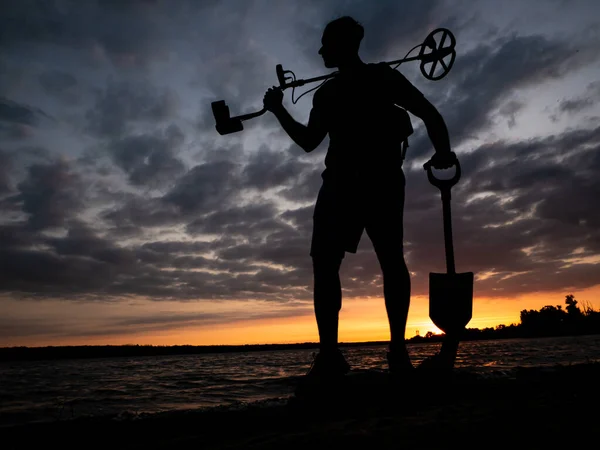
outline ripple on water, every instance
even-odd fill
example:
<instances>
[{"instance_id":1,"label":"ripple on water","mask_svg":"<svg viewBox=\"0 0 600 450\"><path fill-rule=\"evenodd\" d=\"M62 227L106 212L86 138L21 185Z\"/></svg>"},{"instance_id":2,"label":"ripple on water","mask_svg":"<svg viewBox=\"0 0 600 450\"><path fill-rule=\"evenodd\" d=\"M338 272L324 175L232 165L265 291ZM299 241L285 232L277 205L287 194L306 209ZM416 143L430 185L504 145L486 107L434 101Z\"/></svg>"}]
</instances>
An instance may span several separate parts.
<instances>
[{"instance_id":1,"label":"ripple on water","mask_svg":"<svg viewBox=\"0 0 600 450\"><path fill-rule=\"evenodd\" d=\"M292 393L300 377L305 374L311 363L313 350L304 350L127 358L3 363L0 367L0 424L48 420L55 420L59 417L122 413L128 411L153 413L202 407L236 405L269 398L285 398ZM462 343L455 367L487 377L513 377L517 367L542 366L600 361L600 336L466 342ZM387 370L385 345L343 348L343 350L354 370ZM414 365L439 350L439 344L417 344L408 346Z\"/></svg>"}]
</instances>

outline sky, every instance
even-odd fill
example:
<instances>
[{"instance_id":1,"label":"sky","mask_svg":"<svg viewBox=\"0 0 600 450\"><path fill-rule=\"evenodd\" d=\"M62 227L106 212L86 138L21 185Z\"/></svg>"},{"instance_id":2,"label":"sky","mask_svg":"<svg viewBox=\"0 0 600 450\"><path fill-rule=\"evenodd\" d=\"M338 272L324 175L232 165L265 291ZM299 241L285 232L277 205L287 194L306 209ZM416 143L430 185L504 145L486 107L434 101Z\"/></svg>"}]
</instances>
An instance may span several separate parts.
<instances>
[{"instance_id":1,"label":"sky","mask_svg":"<svg viewBox=\"0 0 600 450\"><path fill-rule=\"evenodd\" d=\"M520 310L564 303L565 294L600 309L600 4L595 0L503 0L414 0L286 0L122 0L9 0L0 2L0 346L107 344L231 344L317 341L312 305L312 267L309 255L313 208L320 185L328 139L309 155L291 141L271 114L246 122L244 131L224 136L217 134L209 103L225 99L233 115L260 110L265 90L277 84L276 63L304 78L327 74L318 52L325 23L342 15L351 15L366 28L359 55L366 62L398 60L436 28L447 27L456 36L456 61L447 76L437 82L425 79L414 61L398 68L439 109L448 126L451 144L460 159L463 176L452 192L454 242L457 272L475 272L473 328L518 323ZM407 180L404 232L406 258L412 281L412 300L406 336L437 330L428 317L428 273L445 271L440 193L428 183L422 164L434 153L422 121L412 116L414 130L404 167ZM364 234L356 254L346 254L341 270L344 301L340 326L340 341L389 340L380 269L370 241ZM306 123L310 111L312 92L293 105L286 90L284 103L296 120Z\"/></svg>"}]
</instances>

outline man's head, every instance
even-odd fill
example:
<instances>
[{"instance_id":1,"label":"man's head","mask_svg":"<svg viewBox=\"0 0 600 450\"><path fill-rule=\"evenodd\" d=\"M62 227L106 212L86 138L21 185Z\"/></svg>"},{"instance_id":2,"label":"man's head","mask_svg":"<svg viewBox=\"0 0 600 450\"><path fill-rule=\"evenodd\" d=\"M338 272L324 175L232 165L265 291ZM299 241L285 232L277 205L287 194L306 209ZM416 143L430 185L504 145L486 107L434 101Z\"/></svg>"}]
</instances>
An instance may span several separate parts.
<instances>
[{"instance_id":1,"label":"man's head","mask_svg":"<svg viewBox=\"0 0 600 450\"><path fill-rule=\"evenodd\" d=\"M325 66L328 68L338 67L348 61L356 59L361 41L364 35L364 29L357 21L350 17L344 16L328 23L323 33L322 40L322 46L318 53L323 57Z\"/></svg>"}]
</instances>

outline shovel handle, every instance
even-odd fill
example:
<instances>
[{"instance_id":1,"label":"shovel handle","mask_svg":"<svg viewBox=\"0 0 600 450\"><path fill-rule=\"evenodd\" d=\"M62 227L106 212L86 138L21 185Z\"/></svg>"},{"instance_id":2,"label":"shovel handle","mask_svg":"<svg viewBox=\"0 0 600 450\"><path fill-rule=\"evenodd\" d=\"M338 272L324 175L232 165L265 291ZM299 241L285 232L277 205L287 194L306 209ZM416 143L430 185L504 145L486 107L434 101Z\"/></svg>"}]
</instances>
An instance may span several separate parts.
<instances>
[{"instance_id":1,"label":"shovel handle","mask_svg":"<svg viewBox=\"0 0 600 450\"><path fill-rule=\"evenodd\" d=\"M447 271L450 275L455 273L455 265L453 243L452 231L451 208L450 204L451 196L451 188L456 184L457 184L461 176L461 167L457 158L455 161L456 170L454 176L451 178L446 180L438 179L433 175L431 162L426 163L424 167L427 171L428 179L432 185L439 188L441 192L443 211L443 217L444 235L446 262Z\"/></svg>"},{"instance_id":2,"label":"shovel handle","mask_svg":"<svg viewBox=\"0 0 600 450\"><path fill-rule=\"evenodd\" d=\"M436 178L432 171L432 166L431 162L426 163L424 166L427 171L428 181L434 186L438 188L443 191L446 190L450 190L453 186L457 184L460 179L461 175L461 167L457 158L455 161L455 173L453 177L445 180Z\"/></svg>"}]
</instances>

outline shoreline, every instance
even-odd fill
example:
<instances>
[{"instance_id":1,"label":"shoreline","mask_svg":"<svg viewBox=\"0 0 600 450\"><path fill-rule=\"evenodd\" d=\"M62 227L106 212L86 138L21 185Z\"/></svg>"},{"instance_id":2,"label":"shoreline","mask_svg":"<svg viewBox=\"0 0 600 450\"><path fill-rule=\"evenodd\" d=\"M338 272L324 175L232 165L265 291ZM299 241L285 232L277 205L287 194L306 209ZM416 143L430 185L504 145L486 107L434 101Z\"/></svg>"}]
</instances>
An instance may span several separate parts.
<instances>
[{"instance_id":1,"label":"shoreline","mask_svg":"<svg viewBox=\"0 0 600 450\"><path fill-rule=\"evenodd\" d=\"M477 443L476 447L528 442L537 445L556 445L558 441L571 445L593 439L600 415L596 406L600 400L600 392L595 388L600 375L600 362L564 366L519 368L512 377L496 378L481 378L458 370L450 377L423 374L411 380L392 381L385 371L366 371L345 378L345 382L322 391L318 398L305 397L256 402L236 407L216 407L207 409L124 416L80 418L53 422L16 425L1 428L9 449L55 446L62 448L100 447L157 449L178 447L288 449L315 447L394 445L418 446L439 445L450 442Z\"/></svg>"},{"instance_id":2,"label":"shoreline","mask_svg":"<svg viewBox=\"0 0 600 450\"><path fill-rule=\"evenodd\" d=\"M306 343L278 344L215 345L205 346L182 345L172 346L134 345L114 345L64 346L28 347L0 347L0 363L24 361L34 361L131 357L156 356L171 356L205 354L216 354L250 352L260 352L294 350L316 350L320 345L316 342L307 342ZM551 336L490 337L462 339L461 342L500 340L544 339L591 336L599 335L600 333L592 333L590 334L575 334ZM340 348L362 347L388 345L390 341L367 341L365 342L343 342L339 344ZM444 335L436 335L431 338L412 338L405 340L407 345L432 344L441 343Z\"/></svg>"}]
</instances>

